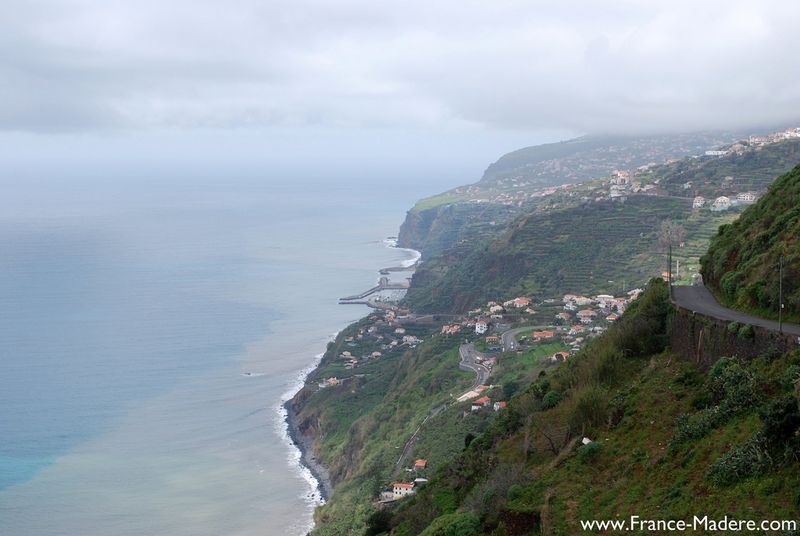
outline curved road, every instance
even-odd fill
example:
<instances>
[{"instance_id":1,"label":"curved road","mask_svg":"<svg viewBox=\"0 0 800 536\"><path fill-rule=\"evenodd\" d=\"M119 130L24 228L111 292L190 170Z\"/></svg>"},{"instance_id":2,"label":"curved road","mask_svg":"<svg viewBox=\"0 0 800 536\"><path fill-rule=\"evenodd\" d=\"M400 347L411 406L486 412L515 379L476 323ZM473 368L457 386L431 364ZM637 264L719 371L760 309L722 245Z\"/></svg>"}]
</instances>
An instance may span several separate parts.
<instances>
[{"instance_id":1,"label":"curved road","mask_svg":"<svg viewBox=\"0 0 800 536\"><path fill-rule=\"evenodd\" d=\"M540 325L538 326L525 326L505 331L501 335L501 339L504 351L514 350L517 346L516 337L517 335L526 331L533 330L551 329L555 327L551 325Z\"/></svg>"},{"instance_id":2,"label":"curved road","mask_svg":"<svg viewBox=\"0 0 800 536\"><path fill-rule=\"evenodd\" d=\"M484 358L488 356L479 352L475 348L474 343L468 343L460 346L459 351L461 359L458 367L463 370L475 372L477 376L475 381L469 390L473 390L478 386L484 384L490 374L489 369L476 361L478 357Z\"/></svg>"},{"instance_id":3,"label":"curved road","mask_svg":"<svg viewBox=\"0 0 800 536\"><path fill-rule=\"evenodd\" d=\"M701 285L691 286L672 286L672 302L685 309L726 321L745 323L775 331L779 331L779 322L765 319L727 308L719 304L715 298L707 288ZM800 337L800 325L784 323L782 332Z\"/></svg>"}]
</instances>

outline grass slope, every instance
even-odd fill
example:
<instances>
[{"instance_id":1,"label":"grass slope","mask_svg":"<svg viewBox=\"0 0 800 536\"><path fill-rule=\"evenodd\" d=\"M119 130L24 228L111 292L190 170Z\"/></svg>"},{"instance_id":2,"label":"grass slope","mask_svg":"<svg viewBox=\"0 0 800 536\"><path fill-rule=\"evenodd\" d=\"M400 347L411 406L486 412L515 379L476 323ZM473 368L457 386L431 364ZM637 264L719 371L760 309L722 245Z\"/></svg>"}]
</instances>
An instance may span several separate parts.
<instances>
[{"instance_id":1,"label":"grass slope","mask_svg":"<svg viewBox=\"0 0 800 536\"><path fill-rule=\"evenodd\" d=\"M645 283L649 278L666 270L666 256L658 248L658 232L663 220L681 221L687 230L688 245L700 248L703 240L724 217L708 214L692 219L691 205L684 200L650 196L632 196L625 203L609 201L524 217L515 222L508 231L482 248L472 249L463 259L456 255L444 256L422 264L415 275L407 299L413 308L423 311L455 310L461 312L487 300L518 295L558 296L568 292L621 292L623 285L628 289Z\"/></svg>"},{"instance_id":2,"label":"grass slope","mask_svg":"<svg viewBox=\"0 0 800 536\"><path fill-rule=\"evenodd\" d=\"M742 519L797 519L800 515L800 407L800 353L774 358L765 357L746 364L724 358L707 374L666 352L671 312L665 283L654 279L642 298L633 304L618 323L563 366L541 378L510 402L509 408L405 506L383 521L382 529L397 535L457 533L466 536L477 534L508 535L538 534L567 535L581 533L580 520L626 518L632 514L652 519L684 519L696 514L718 519L726 515ZM582 436L592 438L592 444L580 446Z\"/></svg>"},{"instance_id":3,"label":"grass slope","mask_svg":"<svg viewBox=\"0 0 800 536\"><path fill-rule=\"evenodd\" d=\"M775 181L765 195L745 211L737 221L720 227L718 234L712 239L707 255L702 258L702 273L706 283L724 303L732 307L770 318L777 318L779 291L779 259L782 254L785 259L783 286L785 310L785 320L800 321L800 208L800 165Z\"/></svg>"}]
</instances>

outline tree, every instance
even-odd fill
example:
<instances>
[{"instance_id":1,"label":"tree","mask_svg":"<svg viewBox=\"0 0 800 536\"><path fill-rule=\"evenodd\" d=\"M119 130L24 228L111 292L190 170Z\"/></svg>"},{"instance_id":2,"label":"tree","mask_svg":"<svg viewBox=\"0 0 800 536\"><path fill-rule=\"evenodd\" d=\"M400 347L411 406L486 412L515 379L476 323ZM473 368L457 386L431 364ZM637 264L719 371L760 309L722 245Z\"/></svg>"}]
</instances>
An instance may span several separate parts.
<instances>
[{"instance_id":1,"label":"tree","mask_svg":"<svg viewBox=\"0 0 800 536\"><path fill-rule=\"evenodd\" d=\"M658 243L661 248L665 249L672 245L680 244L686 240L686 231L683 226L672 220L664 220L661 224L658 234Z\"/></svg>"}]
</instances>

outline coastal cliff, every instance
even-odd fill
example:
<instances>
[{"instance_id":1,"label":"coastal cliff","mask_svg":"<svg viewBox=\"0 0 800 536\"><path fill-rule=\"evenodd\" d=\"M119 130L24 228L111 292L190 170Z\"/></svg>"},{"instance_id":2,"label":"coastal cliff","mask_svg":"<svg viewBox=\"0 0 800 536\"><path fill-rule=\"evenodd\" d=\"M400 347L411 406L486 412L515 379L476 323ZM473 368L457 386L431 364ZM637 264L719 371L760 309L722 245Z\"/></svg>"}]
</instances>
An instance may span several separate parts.
<instances>
[{"instance_id":1,"label":"coastal cliff","mask_svg":"<svg viewBox=\"0 0 800 536\"><path fill-rule=\"evenodd\" d=\"M728 465L770 426L753 405L735 405L725 420L703 425L717 407L740 403L739 395L713 374L747 385L750 398L766 383L771 391L768 403L778 403L791 394L800 356L789 347L761 348L762 336L747 342L748 363L716 356L701 366L679 357L692 352L694 321L671 309L663 281L652 279L644 296L633 303L616 324L558 367L542 366L542 357L564 349L544 345L524 351L502 352L487 393L494 400L510 400L508 412L480 412L454 400L471 386L475 375L459 369L460 347L478 338L472 330L450 331L449 322L462 323L471 307L523 295L538 296L537 308L548 312L534 323L551 323L561 292L621 293L661 274L666 259L659 245L664 221L682 228L683 245L675 248L688 283L716 228L735 219L738 213L697 210L683 193L686 182L711 197L739 187L765 188L792 160L795 147L787 144L759 149L757 159L735 154L715 159L687 159L642 171L636 179L654 186L647 195L626 194L625 200L608 198L609 180L601 179L555 190L545 197L512 204L464 201L466 189L419 202L408 214L399 234L399 246L422 250L425 261L418 268L402 306L372 312L340 333L290 405L290 415L310 466L328 488L329 502L317 511L315 535L382 533L407 535L465 520L489 534L527 534L536 528L557 527L554 533L571 533L582 516L597 516L596 500L604 500L610 517L639 505L654 516L665 503L673 516L687 515L696 493L706 493L708 513L740 507L765 514L773 511L790 517L798 480L796 459L780 467L749 467L740 476ZM415 497L387 505L377 501L394 481L416 477L429 481ZM727 179L731 168L747 173L755 166L767 166L738 183ZM625 490L640 489L646 478L660 483L649 497ZM771 490L744 496L753 479ZM422 457L432 469L421 473L413 468L414 457ZM408 315L403 306L416 313L448 313L457 315ZM774 457L774 444L764 444L764 452ZM671 473L680 479L668 490ZM579 445L584 436L596 446Z\"/></svg>"}]
</instances>

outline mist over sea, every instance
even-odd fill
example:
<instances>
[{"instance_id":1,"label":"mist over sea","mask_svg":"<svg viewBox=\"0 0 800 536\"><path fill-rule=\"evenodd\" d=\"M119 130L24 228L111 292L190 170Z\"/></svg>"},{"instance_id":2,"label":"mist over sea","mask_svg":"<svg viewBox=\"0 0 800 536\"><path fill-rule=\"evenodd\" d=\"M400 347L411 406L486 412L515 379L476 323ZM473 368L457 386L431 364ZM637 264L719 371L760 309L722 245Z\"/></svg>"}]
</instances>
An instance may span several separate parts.
<instances>
[{"instance_id":1,"label":"mist over sea","mask_svg":"<svg viewBox=\"0 0 800 536\"><path fill-rule=\"evenodd\" d=\"M338 306L336 298L366 289L378 279L377 269L409 259L410 252L386 247L381 239L396 234L405 212L422 188L395 184L395 195L380 195L367 183L249 180L101 181L39 180L24 184L3 184L0 218L0 535L238 535L305 534L316 499L285 438L278 406L335 332L367 312L364 306ZM440 187L427 184L428 194Z\"/></svg>"}]
</instances>

